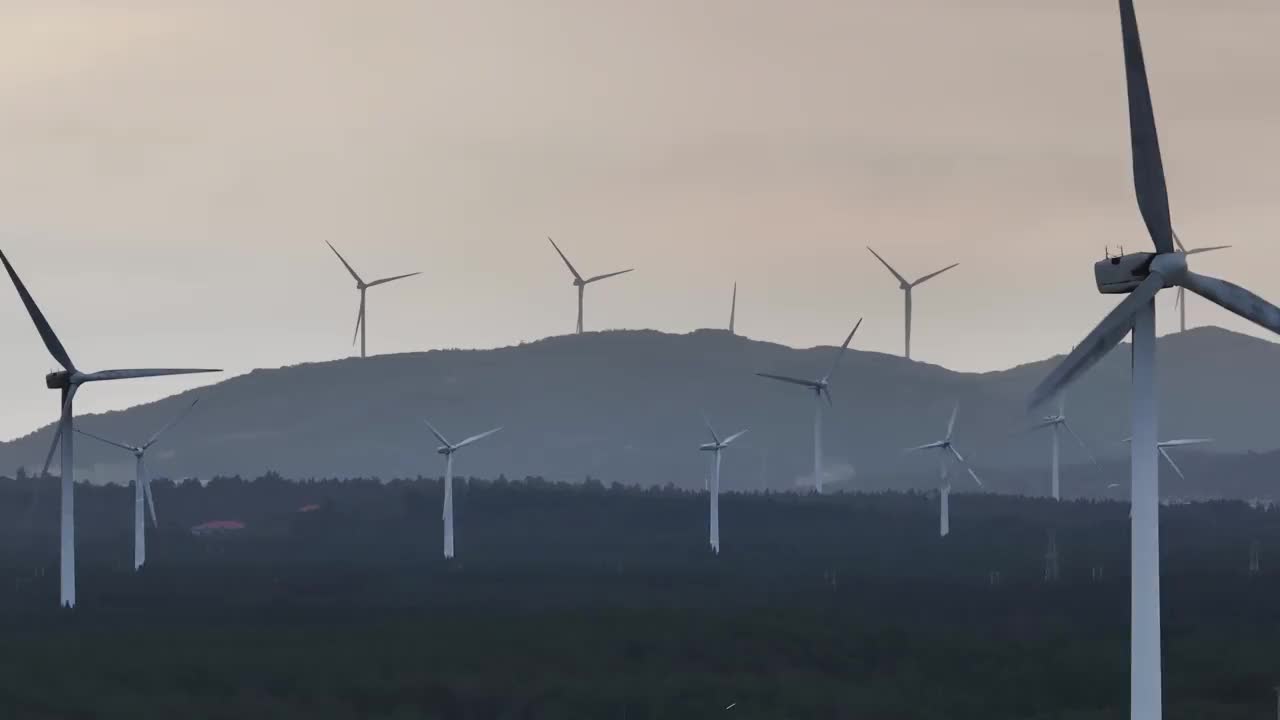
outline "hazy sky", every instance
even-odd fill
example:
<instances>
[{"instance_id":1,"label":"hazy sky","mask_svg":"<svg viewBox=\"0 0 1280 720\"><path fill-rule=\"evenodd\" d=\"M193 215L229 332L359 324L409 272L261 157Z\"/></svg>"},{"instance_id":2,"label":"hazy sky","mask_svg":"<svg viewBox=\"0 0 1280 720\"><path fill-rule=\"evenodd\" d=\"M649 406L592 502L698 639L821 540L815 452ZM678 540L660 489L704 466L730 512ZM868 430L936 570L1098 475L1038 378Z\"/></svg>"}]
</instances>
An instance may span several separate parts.
<instances>
[{"instance_id":1,"label":"hazy sky","mask_svg":"<svg viewBox=\"0 0 1280 720\"><path fill-rule=\"evenodd\" d=\"M589 0L495 1L6 0L0 14L0 240L80 366L214 365L232 372L348 355L358 295L323 241L333 241L370 278L422 269L424 276L370 292L371 352L506 345L572 329L575 291L544 237L551 233L585 274L636 266L636 273L589 289L586 326L686 330L725 323L731 282L740 281L739 331L799 346L837 343L858 316L867 316L856 347L900 352L902 300L894 282L864 249L869 243L913 277L958 260L962 266L918 291L914 348L917 358L964 370L997 369L1066 350L1115 302L1094 293L1090 269L1106 245L1149 246L1132 199L1118 17L1113 1L791 0ZM1188 244L1234 243L1236 249L1196 259L1195 267L1280 299L1280 280L1268 273L1280 257L1280 6L1272 0L1144 0L1139 6L1177 226ZM40 377L53 366L11 290L0 287L4 382L0 438L21 434L54 418L56 401ZM186 387L178 382L145 381L92 387L80 396L82 412L131 405ZM1191 320L1245 330L1246 324L1195 300ZM1170 293L1160 327L1173 327Z\"/></svg>"}]
</instances>

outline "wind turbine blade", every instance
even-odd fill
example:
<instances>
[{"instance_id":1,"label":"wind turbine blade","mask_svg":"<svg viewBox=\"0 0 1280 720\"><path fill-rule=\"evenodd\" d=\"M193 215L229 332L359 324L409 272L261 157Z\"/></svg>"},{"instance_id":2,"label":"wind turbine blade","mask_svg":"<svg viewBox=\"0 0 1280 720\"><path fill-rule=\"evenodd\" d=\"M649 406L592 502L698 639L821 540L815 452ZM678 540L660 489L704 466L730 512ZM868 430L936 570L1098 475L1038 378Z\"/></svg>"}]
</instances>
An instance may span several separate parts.
<instances>
[{"instance_id":1,"label":"wind turbine blade","mask_svg":"<svg viewBox=\"0 0 1280 720\"><path fill-rule=\"evenodd\" d=\"M588 279L584 282L587 284L593 283L605 279L629 273L635 270L633 268L595 276Z\"/></svg>"},{"instance_id":2,"label":"wind turbine blade","mask_svg":"<svg viewBox=\"0 0 1280 720\"><path fill-rule=\"evenodd\" d=\"M357 320L353 334L353 347L358 340L361 327L364 322L365 315L366 299L365 293L361 293L361 298L358 311Z\"/></svg>"},{"instance_id":3,"label":"wind turbine blade","mask_svg":"<svg viewBox=\"0 0 1280 720\"><path fill-rule=\"evenodd\" d=\"M577 280L582 281L582 277L559 248L557 244L549 237L547 237L565 264L572 274Z\"/></svg>"},{"instance_id":4,"label":"wind turbine blade","mask_svg":"<svg viewBox=\"0 0 1280 720\"><path fill-rule=\"evenodd\" d=\"M912 283L911 284L913 288L953 268L958 266L959 263L955 263L933 273L921 277Z\"/></svg>"},{"instance_id":5,"label":"wind turbine blade","mask_svg":"<svg viewBox=\"0 0 1280 720\"><path fill-rule=\"evenodd\" d=\"M846 338L838 352L830 370L823 379L828 380L832 377L839 365L844 354L847 350L852 339L862 323L862 318L860 318Z\"/></svg>"},{"instance_id":6,"label":"wind turbine blade","mask_svg":"<svg viewBox=\"0 0 1280 720\"><path fill-rule=\"evenodd\" d=\"M1174 252L1168 197L1145 62L1139 34L1133 0L1119 0L1125 60L1134 182L1138 205L1157 252L1164 253Z\"/></svg>"},{"instance_id":7,"label":"wind turbine blade","mask_svg":"<svg viewBox=\"0 0 1280 720\"><path fill-rule=\"evenodd\" d=\"M1164 283L1164 277L1158 273L1152 273L1111 311L1067 357L1033 390L1028 407L1034 409L1059 392L1098 362L1131 331L1135 314L1158 293Z\"/></svg>"},{"instance_id":8,"label":"wind turbine blade","mask_svg":"<svg viewBox=\"0 0 1280 720\"><path fill-rule=\"evenodd\" d=\"M708 417L704 413L704 422L713 439L714 443L719 446L720 440L717 434L712 426Z\"/></svg>"},{"instance_id":9,"label":"wind turbine blade","mask_svg":"<svg viewBox=\"0 0 1280 720\"><path fill-rule=\"evenodd\" d=\"M821 389L821 393L828 403L831 408L834 404L832 394L828 386L823 386Z\"/></svg>"},{"instance_id":10,"label":"wind turbine blade","mask_svg":"<svg viewBox=\"0 0 1280 720\"><path fill-rule=\"evenodd\" d=\"M956 460L968 473L975 481L979 487L985 487L977 474L958 451L954 447L948 444L947 448Z\"/></svg>"},{"instance_id":11,"label":"wind turbine blade","mask_svg":"<svg viewBox=\"0 0 1280 720\"><path fill-rule=\"evenodd\" d=\"M0 251L0 259L3 263L27 311L47 349L56 361L66 370L70 372L75 370L74 364L45 317L2 251Z\"/></svg>"},{"instance_id":12,"label":"wind turbine blade","mask_svg":"<svg viewBox=\"0 0 1280 720\"><path fill-rule=\"evenodd\" d=\"M1097 459L1090 449L1066 421L1063 421L1062 425L1073 438L1095 465L1099 465Z\"/></svg>"},{"instance_id":13,"label":"wind turbine blade","mask_svg":"<svg viewBox=\"0 0 1280 720\"><path fill-rule=\"evenodd\" d=\"M819 385L814 381L779 375L766 373L756 373L758 376L807 387L811 389Z\"/></svg>"},{"instance_id":14,"label":"wind turbine blade","mask_svg":"<svg viewBox=\"0 0 1280 720\"><path fill-rule=\"evenodd\" d=\"M1177 250L1186 254L1187 251L1180 238L1176 231L1171 226L1171 234L1175 244Z\"/></svg>"},{"instance_id":15,"label":"wind turbine blade","mask_svg":"<svg viewBox=\"0 0 1280 720\"><path fill-rule=\"evenodd\" d=\"M947 430L946 439L949 440L952 438L959 408L959 402L957 402L954 407L947 426Z\"/></svg>"},{"instance_id":16,"label":"wind turbine blade","mask_svg":"<svg viewBox=\"0 0 1280 720\"><path fill-rule=\"evenodd\" d=\"M56 427L54 436L41 473L41 477L47 476L55 453L59 445L59 443L66 428L63 420L67 415L79 386L77 385L71 385L68 389ZM64 468L64 472L69 471Z\"/></svg>"},{"instance_id":17,"label":"wind turbine blade","mask_svg":"<svg viewBox=\"0 0 1280 720\"><path fill-rule=\"evenodd\" d=\"M1157 444L1163 448L1188 446L1212 443L1214 440L1210 438L1193 438L1189 439L1178 439L1163 441Z\"/></svg>"},{"instance_id":18,"label":"wind turbine blade","mask_svg":"<svg viewBox=\"0 0 1280 720\"><path fill-rule=\"evenodd\" d=\"M1199 248L1195 248L1185 252L1185 254L1190 255L1199 254L1218 250L1231 248L1231 245L1222 245L1220 246L1212 246Z\"/></svg>"},{"instance_id":19,"label":"wind turbine blade","mask_svg":"<svg viewBox=\"0 0 1280 720\"><path fill-rule=\"evenodd\" d=\"M381 279L368 283L367 287L372 287L392 282L398 280L416 276L422 274L422 272L415 272L411 273L405 274Z\"/></svg>"},{"instance_id":20,"label":"wind turbine blade","mask_svg":"<svg viewBox=\"0 0 1280 720\"><path fill-rule=\"evenodd\" d=\"M868 246L867 248L880 262L902 285L907 286L911 284L902 276L880 256L873 249Z\"/></svg>"},{"instance_id":21,"label":"wind turbine blade","mask_svg":"<svg viewBox=\"0 0 1280 720\"><path fill-rule=\"evenodd\" d=\"M1186 480L1185 476L1179 467L1167 452L1164 447L1158 447L1158 450L1161 455L1175 471L1181 479Z\"/></svg>"},{"instance_id":22,"label":"wind turbine blade","mask_svg":"<svg viewBox=\"0 0 1280 720\"><path fill-rule=\"evenodd\" d=\"M143 444L141 449L145 450L157 442L160 437L184 418L200 401L200 397L198 395L193 401L167 424L157 431Z\"/></svg>"},{"instance_id":23,"label":"wind turbine blade","mask_svg":"<svg viewBox=\"0 0 1280 720\"><path fill-rule=\"evenodd\" d=\"M500 431L503 427L499 427L467 438L458 443L455 447L455 449L460 449L492 435Z\"/></svg>"},{"instance_id":24,"label":"wind turbine blade","mask_svg":"<svg viewBox=\"0 0 1280 720\"><path fill-rule=\"evenodd\" d=\"M732 443L739 438L746 434L749 431L745 429L726 438L726 439L720 444L726 446Z\"/></svg>"},{"instance_id":25,"label":"wind turbine blade","mask_svg":"<svg viewBox=\"0 0 1280 720\"><path fill-rule=\"evenodd\" d=\"M118 369L91 373L80 376L80 382L106 381L111 380L140 378L192 374L221 372L221 369Z\"/></svg>"},{"instance_id":26,"label":"wind turbine blade","mask_svg":"<svg viewBox=\"0 0 1280 720\"><path fill-rule=\"evenodd\" d=\"M424 422L429 429L442 445L452 448L453 447L435 427L428 421L424 420Z\"/></svg>"},{"instance_id":27,"label":"wind turbine blade","mask_svg":"<svg viewBox=\"0 0 1280 720\"><path fill-rule=\"evenodd\" d=\"M331 249L351 275L358 283L364 285L363 281L353 268L337 250L332 244L327 241L326 243Z\"/></svg>"},{"instance_id":28,"label":"wind turbine blade","mask_svg":"<svg viewBox=\"0 0 1280 720\"><path fill-rule=\"evenodd\" d=\"M77 433L104 443L130 452L135 452L137 448L113 441L89 432L77 428L75 431Z\"/></svg>"},{"instance_id":29,"label":"wind turbine blade","mask_svg":"<svg viewBox=\"0 0 1280 720\"><path fill-rule=\"evenodd\" d=\"M1245 289L1226 281L1192 272L1187 272L1181 283L1183 287L1232 312L1276 333L1280 333L1280 309L1260 297Z\"/></svg>"}]
</instances>

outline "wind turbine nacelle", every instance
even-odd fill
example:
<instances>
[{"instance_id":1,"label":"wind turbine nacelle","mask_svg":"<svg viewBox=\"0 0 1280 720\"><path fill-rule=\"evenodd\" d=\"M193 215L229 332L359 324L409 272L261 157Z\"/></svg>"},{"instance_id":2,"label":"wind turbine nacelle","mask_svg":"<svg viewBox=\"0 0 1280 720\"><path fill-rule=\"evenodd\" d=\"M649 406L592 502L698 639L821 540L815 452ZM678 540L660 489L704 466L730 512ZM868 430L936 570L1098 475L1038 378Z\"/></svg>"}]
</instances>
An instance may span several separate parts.
<instances>
[{"instance_id":1,"label":"wind turbine nacelle","mask_svg":"<svg viewBox=\"0 0 1280 720\"><path fill-rule=\"evenodd\" d=\"M1103 294L1127 294L1137 288L1149 275L1151 263L1156 253L1132 253L1114 257L1109 257L1095 264L1095 278L1099 292Z\"/></svg>"},{"instance_id":2,"label":"wind turbine nacelle","mask_svg":"<svg viewBox=\"0 0 1280 720\"><path fill-rule=\"evenodd\" d=\"M452 448L441 446L443 447L438 447L436 453L442 455L447 456L452 452Z\"/></svg>"},{"instance_id":3,"label":"wind turbine nacelle","mask_svg":"<svg viewBox=\"0 0 1280 720\"><path fill-rule=\"evenodd\" d=\"M46 375L46 386L50 389L64 389L70 387L70 373L66 371L58 371Z\"/></svg>"}]
</instances>

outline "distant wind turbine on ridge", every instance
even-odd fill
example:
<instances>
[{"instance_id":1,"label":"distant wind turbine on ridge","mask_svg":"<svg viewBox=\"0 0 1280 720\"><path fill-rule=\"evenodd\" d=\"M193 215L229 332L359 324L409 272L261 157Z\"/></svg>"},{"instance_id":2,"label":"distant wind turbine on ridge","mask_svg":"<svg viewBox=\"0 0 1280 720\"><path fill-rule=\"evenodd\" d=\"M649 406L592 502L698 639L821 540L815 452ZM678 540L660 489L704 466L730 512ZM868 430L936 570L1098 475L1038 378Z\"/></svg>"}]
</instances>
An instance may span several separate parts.
<instances>
[{"instance_id":1,"label":"distant wind turbine on ridge","mask_svg":"<svg viewBox=\"0 0 1280 720\"><path fill-rule=\"evenodd\" d=\"M430 422L423 421L441 444L437 449L437 453L446 457L446 470L444 480L443 516L444 532L444 557L451 560L454 556L453 473L453 455L459 450L500 431L500 427L469 437L455 444L451 444Z\"/></svg>"},{"instance_id":2,"label":"distant wind turbine on ridge","mask_svg":"<svg viewBox=\"0 0 1280 720\"><path fill-rule=\"evenodd\" d=\"M720 551L719 502L721 469L721 452L748 431L745 429L721 440L708 419L705 424L712 438L712 442L703 444L699 447L700 451L713 453L712 461L713 465L708 489L710 502L709 511L710 515L709 520L710 545L714 553L718 555Z\"/></svg>"},{"instance_id":3,"label":"distant wind turbine on ridge","mask_svg":"<svg viewBox=\"0 0 1280 720\"><path fill-rule=\"evenodd\" d=\"M1033 432L1046 428L1050 429L1052 446L1051 458L1052 462L1052 474L1051 495L1054 500L1060 500L1060 431L1066 431L1077 443L1096 466L1097 460L1083 440L1076 434L1067 421L1065 409L1065 393L1060 393L1058 411L1055 415L1047 416L1040 422L1032 426L1029 431Z\"/></svg>"},{"instance_id":4,"label":"distant wind turbine on ridge","mask_svg":"<svg viewBox=\"0 0 1280 720\"><path fill-rule=\"evenodd\" d=\"M899 282L900 286L904 293L905 303L905 343L904 358L911 359L911 340L912 318L912 292L914 288L935 277L957 266L958 262L919 278L912 282L908 281L871 248L867 248Z\"/></svg>"},{"instance_id":5,"label":"distant wind turbine on ridge","mask_svg":"<svg viewBox=\"0 0 1280 720\"><path fill-rule=\"evenodd\" d=\"M398 280L420 275L421 271L389 277L376 280L366 283L331 243L325 241L356 282L356 287L360 295L360 300L355 331L353 335L353 345L358 338L360 345L360 357L365 359L367 344L366 340L367 318L366 311L367 289Z\"/></svg>"},{"instance_id":6,"label":"distant wind turbine on ridge","mask_svg":"<svg viewBox=\"0 0 1280 720\"><path fill-rule=\"evenodd\" d=\"M822 494L824 485L824 477L822 451L822 414L824 397L829 405L833 404L829 387L831 378L839 367L840 362L850 343L861 324L863 319L859 319L838 351L831 368L824 376L816 380L805 379L769 373L756 373L758 376L805 387L813 391L815 400L814 431L814 479L816 492Z\"/></svg>"},{"instance_id":7,"label":"distant wind turbine on ridge","mask_svg":"<svg viewBox=\"0 0 1280 720\"><path fill-rule=\"evenodd\" d=\"M613 272L584 279L552 239L548 237L549 241L573 276L573 284L577 289L577 314L576 333L581 334L583 331L584 298L585 289L587 285L606 279L632 272L634 268Z\"/></svg>"},{"instance_id":8,"label":"distant wind turbine on ridge","mask_svg":"<svg viewBox=\"0 0 1280 720\"><path fill-rule=\"evenodd\" d=\"M133 446L117 442L77 428L76 432L104 443L132 453L135 458L136 473L134 499L134 567L135 571L142 567L146 559L144 501L150 513L153 527L158 527L150 480L145 464L145 454L165 433L183 419L199 402L198 396L193 402L140 446Z\"/></svg>"},{"instance_id":9,"label":"distant wind turbine on ridge","mask_svg":"<svg viewBox=\"0 0 1280 720\"><path fill-rule=\"evenodd\" d=\"M1180 332L1186 332L1187 328L1186 307L1186 288L1182 286L1178 286L1175 299L1175 309L1179 310L1180 314ZM1176 232L1171 230L1172 236L1179 252L1187 256L1197 254L1230 248L1230 245L1224 245L1199 248L1186 249Z\"/></svg>"},{"instance_id":10,"label":"distant wind turbine on ridge","mask_svg":"<svg viewBox=\"0 0 1280 720\"><path fill-rule=\"evenodd\" d=\"M949 419L945 439L907 449L906 453L933 450L937 450L939 454L940 488L940 536L945 537L949 534L949 498L952 490L949 478L949 466L954 462L967 471L980 488L984 485L977 474L955 447L952 440L960 403L957 402Z\"/></svg>"},{"instance_id":11,"label":"distant wind turbine on ridge","mask_svg":"<svg viewBox=\"0 0 1280 720\"><path fill-rule=\"evenodd\" d=\"M60 606L70 608L76 605L74 505L74 457L73 448L74 426L74 397L82 384L91 382L212 372L220 372L214 369L123 369L84 373L77 369L68 353L3 252L0 252L0 258L47 350L63 369L49 374L45 378L47 388L61 391L61 414L40 477L46 477L55 452L61 442L60 575Z\"/></svg>"},{"instance_id":12,"label":"distant wind turbine on ridge","mask_svg":"<svg viewBox=\"0 0 1280 720\"><path fill-rule=\"evenodd\" d=\"M1165 287L1183 287L1255 323L1280 334L1280 309L1245 289L1225 281L1189 271L1187 254L1174 249L1168 193L1133 0L1119 0L1129 112L1129 125L1136 201L1155 250L1105 258L1094 265L1096 287L1103 294L1128 294L1033 391L1028 403L1032 409L1047 401L1095 365L1130 333L1132 358L1131 531L1131 648L1131 720L1159 720L1162 716L1162 679L1158 462L1158 434L1155 323L1155 297Z\"/></svg>"}]
</instances>

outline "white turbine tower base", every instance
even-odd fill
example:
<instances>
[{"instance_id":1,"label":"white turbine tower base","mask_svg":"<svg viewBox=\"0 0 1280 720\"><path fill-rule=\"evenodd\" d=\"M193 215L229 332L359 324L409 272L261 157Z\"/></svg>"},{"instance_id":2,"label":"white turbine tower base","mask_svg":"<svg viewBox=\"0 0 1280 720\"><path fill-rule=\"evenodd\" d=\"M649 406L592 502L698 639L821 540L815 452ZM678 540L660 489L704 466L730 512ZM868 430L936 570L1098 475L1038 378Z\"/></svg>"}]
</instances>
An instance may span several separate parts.
<instances>
[{"instance_id":1,"label":"white turbine tower base","mask_svg":"<svg viewBox=\"0 0 1280 720\"><path fill-rule=\"evenodd\" d=\"M814 392L815 407L813 444L814 460L814 486L817 493L821 494L824 490L824 475L822 445L822 419L824 398L828 405L832 404L830 389L830 382L862 321L859 319L837 352L833 365L826 375L816 380L806 379L768 373L756 373L758 376L808 388Z\"/></svg>"},{"instance_id":2,"label":"white turbine tower base","mask_svg":"<svg viewBox=\"0 0 1280 720\"><path fill-rule=\"evenodd\" d=\"M158 527L149 475L146 470L145 457L147 450L194 408L199 401L198 397L177 416L151 436L144 444L137 446L123 444L76 428L75 432L129 452L135 456L134 548L134 571L140 569L146 560L145 511L144 505L149 508L153 527Z\"/></svg>"},{"instance_id":3,"label":"white turbine tower base","mask_svg":"<svg viewBox=\"0 0 1280 720\"><path fill-rule=\"evenodd\" d=\"M1187 254L1175 248L1165 179L1142 48L1132 0L1119 0L1125 64L1135 193L1139 209L1155 250L1107 258L1095 264L1095 279L1099 293L1127 295L1033 391L1029 403L1033 409L1051 398L1087 371L1132 332L1131 563L1131 720L1160 720L1162 716L1161 623L1158 511L1159 513L1155 325L1155 297L1164 288L1182 287L1274 332L1280 332L1280 309L1250 292L1228 282L1188 271Z\"/></svg>"},{"instance_id":4,"label":"white turbine tower base","mask_svg":"<svg viewBox=\"0 0 1280 720\"><path fill-rule=\"evenodd\" d=\"M586 286L599 281L632 272L634 268L599 275L588 278L583 278L554 241L548 236L549 241L573 276L573 284L577 290L577 312L576 333L581 334L584 330L584 298Z\"/></svg>"},{"instance_id":5,"label":"white turbine tower base","mask_svg":"<svg viewBox=\"0 0 1280 720\"><path fill-rule=\"evenodd\" d=\"M455 550L454 541L453 480L453 455L459 450L500 431L500 427L469 437L455 444L451 444L431 423L424 421L428 428L441 444L437 449L437 453L446 456L446 465L443 486L443 506L442 510L443 530L443 556L447 559L453 559Z\"/></svg>"},{"instance_id":6,"label":"white turbine tower base","mask_svg":"<svg viewBox=\"0 0 1280 720\"><path fill-rule=\"evenodd\" d=\"M46 376L46 387L61 391L60 417L40 478L47 476L50 465L60 442L62 447L61 460L60 576L60 606L70 608L76 605L74 510L74 398L81 385L91 382L211 372L219 371L210 369L126 369L84 373L77 369L68 353L3 252L0 252L0 258L47 350L63 369Z\"/></svg>"},{"instance_id":7,"label":"white turbine tower base","mask_svg":"<svg viewBox=\"0 0 1280 720\"><path fill-rule=\"evenodd\" d=\"M950 533L949 510L949 501L952 488L949 479L949 464L954 462L967 471L979 487L983 486L980 478L955 447L952 440L960 403L956 403L948 423L945 439L906 449L907 453L932 450L939 451L940 537L946 537Z\"/></svg>"},{"instance_id":8,"label":"white turbine tower base","mask_svg":"<svg viewBox=\"0 0 1280 720\"><path fill-rule=\"evenodd\" d=\"M713 453L712 462L712 473L708 484L709 496L709 543L713 552L718 555L720 551L720 537L719 504L722 451L748 431L744 429L726 438L721 440L708 420L706 425L713 442L704 444L699 447L700 451Z\"/></svg>"}]
</instances>

